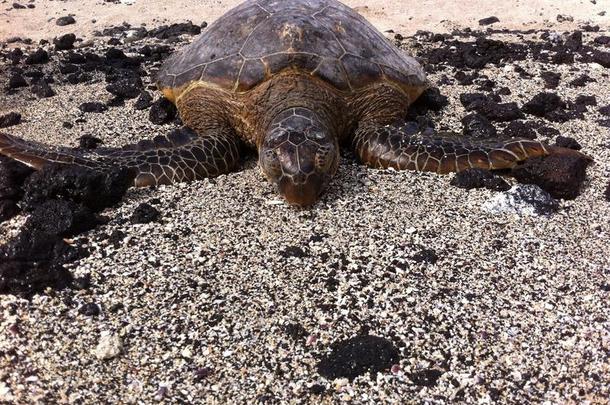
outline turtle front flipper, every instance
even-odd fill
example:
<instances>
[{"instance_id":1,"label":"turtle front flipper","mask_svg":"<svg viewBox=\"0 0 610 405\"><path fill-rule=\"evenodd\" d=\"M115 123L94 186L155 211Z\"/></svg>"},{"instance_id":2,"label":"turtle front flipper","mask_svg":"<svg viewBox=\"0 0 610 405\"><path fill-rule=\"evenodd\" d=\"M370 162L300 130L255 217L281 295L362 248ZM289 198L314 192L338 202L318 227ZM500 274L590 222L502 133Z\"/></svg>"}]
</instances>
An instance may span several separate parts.
<instances>
[{"instance_id":1,"label":"turtle front flipper","mask_svg":"<svg viewBox=\"0 0 610 405\"><path fill-rule=\"evenodd\" d=\"M422 132L407 125L372 125L363 125L357 130L352 143L355 152L362 162L372 167L381 168L394 168L398 170L412 170L434 172L440 174L462 171L471 168L478 168L492 170L513 168L519 162L528 158L558 153L584 155L574 150L547 145L541 142L519 138L503 140L474 140L455 133L438 133L431 130Z\"/></svg>"},{"instance_id":2,"label":"turtle front flipper","mask_svg":"<svg viewBox=\"0 0 610 405\"><path fill-rule=\"evenodd\" d=\"M170 132L167 136L160 136L121 148L100 148L92 151L64 148L55 148L35 142L27 141L5 133L0 133L0 153L39 170L49 164L55 163L79 166L93 170L104 171L114 167L123 167L129 169L133 174L135 186L148 186L188 181L217 176L232 171L239 161L239 141L232 130L227 129L206 133L203 137L186 128Z\"/></svg>"}]
</instances>

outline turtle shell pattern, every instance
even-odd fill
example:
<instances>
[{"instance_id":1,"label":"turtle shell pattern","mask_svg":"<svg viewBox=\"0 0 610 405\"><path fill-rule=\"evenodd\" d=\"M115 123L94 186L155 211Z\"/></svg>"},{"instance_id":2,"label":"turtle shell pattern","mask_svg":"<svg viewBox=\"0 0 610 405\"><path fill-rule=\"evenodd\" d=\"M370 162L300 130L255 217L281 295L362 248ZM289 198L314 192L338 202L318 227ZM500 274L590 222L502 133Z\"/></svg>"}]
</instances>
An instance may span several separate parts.
<instances>
[{"instance_id":1,"label":"turtle shell pattern","mask_svg":"<svg viewBox=\"0 0 610 405\"><path fill-rule=\"evenodd\" d=\"M402 53L368 22L352 9L335 0L249 0L231 10L210 25L204 33L180 52L169 58L160 70L157 79L160 89L172 89L183 88L194 82L210 83L226 90L237 92L248 91L273 75L288 69L295 69L312 74L340 90L349 92L380 81L393 81L406 90L425 86L425 75L419 63L413 58Z\"/></svg>"}]
</instances>

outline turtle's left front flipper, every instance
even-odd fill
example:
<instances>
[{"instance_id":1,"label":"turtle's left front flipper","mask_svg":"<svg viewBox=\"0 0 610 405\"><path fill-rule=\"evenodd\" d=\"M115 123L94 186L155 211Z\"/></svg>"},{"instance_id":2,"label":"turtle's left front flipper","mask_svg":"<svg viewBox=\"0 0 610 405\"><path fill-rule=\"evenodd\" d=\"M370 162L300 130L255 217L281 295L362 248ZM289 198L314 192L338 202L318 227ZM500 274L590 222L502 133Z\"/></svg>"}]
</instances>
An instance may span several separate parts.
<instances>
[{"instance_id":1,"label":"turtle's left front flipper","mask_svg":"<svg viewBox=\"0 0 610 405\"><path fill-rule=\"evenodd\" d=\"M491 170L512 168L519 162L531 157L544 156L554 153L577 154L586 157L579 152L569 149L552 146L536 141L518 138L505 140L474 140L458 134L446 133L439 133L432 131L421 132L406 125L381 125L369 124L360 127L355 134L352 145L357 155L363 163L375 168L394 168L400 170L413 170L434 172L440 174L462 171L471 168L478 168Z\"/></svg>"},{"instance_id":2,"label":"turtle's left front flipper","mask_svg":"<svg viewBox=\"0 0 610 405\"><path fill-rule=\"evenodd\" d=\"M239 140L231 129L218 129L201 136L189 129L180 129L172 132L165 136L160 136L121 148L102 148L92 151L64 148L53 148L43 144L29 141L4 133L0 133L0 153L23 163L36 169L41 169L45 166L53 163L79 166L94 170L104 171L116 167L124 167L133 172L134 186L147 186L188 181L216 176L233 170L239 161Z\"/></svg>"}]
</instances>

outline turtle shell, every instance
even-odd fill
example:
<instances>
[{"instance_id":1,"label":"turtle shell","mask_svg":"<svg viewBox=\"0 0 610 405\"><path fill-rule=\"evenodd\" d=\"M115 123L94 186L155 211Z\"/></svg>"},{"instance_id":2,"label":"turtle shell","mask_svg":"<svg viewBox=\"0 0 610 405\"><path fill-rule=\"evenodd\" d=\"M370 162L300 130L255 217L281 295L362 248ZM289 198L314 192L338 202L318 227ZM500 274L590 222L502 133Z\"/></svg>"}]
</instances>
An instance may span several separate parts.
<instances>
[{"instance_id":1,"label":"turtle shell","mask_svg":"<svg viewBox=\"0 0 610 405\"><path fill-rule=\"evenodd\" d=\"M248 91L277 73L287 69L297 69L311 74L344 91L352 91L380 81L393 81L408 91L425 86L425 76L422 68L416 60L398 50L385 37L360 15L350 8L335 0L249 0L229 11L208 27L195 41L167 60L160 70L157 79L160 88L174 92L194 82L211 83L227 90L238 92Z\"/></svg>"}]
</instances>

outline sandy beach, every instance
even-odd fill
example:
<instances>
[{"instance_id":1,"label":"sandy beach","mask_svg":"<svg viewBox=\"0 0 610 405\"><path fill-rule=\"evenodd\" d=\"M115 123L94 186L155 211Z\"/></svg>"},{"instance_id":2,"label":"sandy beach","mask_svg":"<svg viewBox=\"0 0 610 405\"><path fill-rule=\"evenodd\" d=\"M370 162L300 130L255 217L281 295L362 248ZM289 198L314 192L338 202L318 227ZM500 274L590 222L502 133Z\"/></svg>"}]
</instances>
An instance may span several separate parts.
<instances>
[{"instance_id":1,"label":"sandy beach","mask_svg":"<svg viewBox=\"0 0 610 405\"><path fill-rule=\"evenodd\" d=\"M420 57L434 86L449 100L446 107L426 114L440 130L462 131L462 118L468 114L462 94L481 92L521 107L541 92L554 92L567 102L565 121L527 114L518 120L530 126L538 140L554 143L559 135L573 138L593 160L578 198L556 201L558 208L548 215L495 213L486 208L502 192L485 189L467 190L450 185L453 175L366 169L347 151L327 192L313 208L299 211L285 204L262 175L252 154L235 173L191 183L129 190L120 205L102 211L110 221L69 241L91 253L66 267L79 283L64 289L49 288L32 296L0 294L0 403L431 403L571 403L607 404L610 395L610 201L604 196L610 180L610 107L609 67L588 59L586 51L577 51L569 64L546 58L534 44L566 42L576 30L582 34L581 48L603 53L610 49L599 37L610 36L610 0L569 0L441 1L435 0L396 2L346 0L404 51ZM151 76L167 53L147 55L144 46L181 49L195 36L129 38L129 30L143 25L149 31L159 26L190 21L198 27L213 21L240 1L100 1L20 1L25 8L13 8L12 1L0 4L0 117L11 112L21 113L21 122L0 131L48 144L76 147L82 134L93 135L112 148L176 129L176 120L158 126L150 121L150 109L136 109L136 98L115 104L107 88L107 71L77 71L73 84L62 70L69 52L105 55L112 47L141 60L143 88L158 99ZM449 50L451 41L474 43L480 38L523 46L524 57L478 67L433 61L437 49ZM347 378L334 375L328 360L350 340L375 337L374 362L388 356L384 370ZM49 61L35 66L10 61L16 47L31 56L40 46L49 52ZM33 69L52 79L53 96L40 98L31 89ZM133 223L134 213L144 202L155 208L160 216L150 223ZM0 224L0 240L16 235L25 218L19 216ZM75 50L55 51L52 38L70 33L76 34ZM27 86L10 89L5 86L19 68ZM84 102L100 102L108 108L99 113L82 111ZM56 19L72 14L76 23L58 27ZM500 22L481 27L478 20L495 15ZM549 90L548 71L559 75L557 86ZM500 135L511 123L491 119ZM95 35L125 22L132 28ZM448 35L436 42L420 30ZM469 83L462 76L476 75Z\"/></svg>"}]
</instances>

